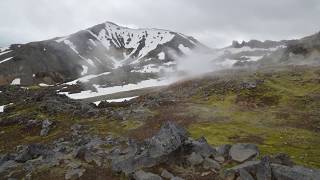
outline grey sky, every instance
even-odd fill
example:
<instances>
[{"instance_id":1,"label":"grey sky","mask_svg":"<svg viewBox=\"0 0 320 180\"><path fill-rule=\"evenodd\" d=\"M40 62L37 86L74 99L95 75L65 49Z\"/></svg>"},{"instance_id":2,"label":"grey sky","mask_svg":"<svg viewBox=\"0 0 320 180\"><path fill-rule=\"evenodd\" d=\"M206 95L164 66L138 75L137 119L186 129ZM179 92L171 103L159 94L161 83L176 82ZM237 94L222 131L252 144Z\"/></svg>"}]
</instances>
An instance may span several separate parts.
<instances>
[{"instance_id":1,"label":"grey sky","mask_svg":"<svg viewBox=\"0 0 320 180\"><path fill-rule=\"evenodd\" d=\"M221 47L230 44L233 39L238 40L261 39L259 40L271 39L275 40L297 38L312 34L320 30L320 0L156 0L46 0L0 0L0 15L1 19L0 32L0 46L5 46L14 43L23 43L31 41L47 39L53 37L66 35L92 26L107 21L111 21L117 24L138 27L147 27L167 29L193 36L205 44L212 47Z\"/></svg>"}]
</instances>

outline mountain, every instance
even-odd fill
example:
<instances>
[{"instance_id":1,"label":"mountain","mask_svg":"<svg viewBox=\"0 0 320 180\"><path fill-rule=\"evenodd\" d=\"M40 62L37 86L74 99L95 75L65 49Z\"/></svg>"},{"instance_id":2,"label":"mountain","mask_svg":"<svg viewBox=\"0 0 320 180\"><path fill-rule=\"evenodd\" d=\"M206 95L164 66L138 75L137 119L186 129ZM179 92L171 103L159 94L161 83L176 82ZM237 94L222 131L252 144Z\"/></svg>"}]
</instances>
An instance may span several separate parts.
<instances>
[{"instance_id":1,"label":"mountain","mask_svg":"<svg viewBox=\"0 0 320 180\"><path fill-rule=\"evenodd\" d=\"M263 41L255 40L251 40L247 42L244 41L240 43L237 41L233 41L231 45L225 48L219 49L215 51L216 56L213 61L217 61L229 67L235 66L239 67L240 66L244 66L252 64L254 64L265 57L273 53L282 49L286 49L287 47L287 42L289 42L284 40L282 41L269 41L271 40Z\"/></svg>"},{"instance_id":2,"label":"mountain","mask_svg":"<svg viewBox=\"0 0 320 180\"><path fill-rule=\"evenodd\" d=\"M279 65L298 64L319 64L320 60L320 32L300 39L293 40L271 41L269 40L265 41L251 40L247 42L243 41L241 44L237 41L233 41L231 46L221 49L217 50L218 57L215 58L226 64L230 64L234 66L261 65L268 65L275 64Z\"/></svg>"},{"instance_id":3,"label":"mountain","mask_svg":"<svg viewBox=\"0 0 320 180\"><path fill-rule=\"evenodd\" d=\"M51 84L60 83L72 80L88 74L97 74L114 70L127 66L139 72L151 66L169 66L168 62L174 61L175 56L180 56L196 48L204 48L205 46L193 38L182 34L166 30L156 29L132 29L120 26L110 22L106 22L64 37L61 37L43 41L24 44L14 44L9 47L0 49L0 85L15 83L26 85L44 83Z\"/></svg>"}]
</instances>

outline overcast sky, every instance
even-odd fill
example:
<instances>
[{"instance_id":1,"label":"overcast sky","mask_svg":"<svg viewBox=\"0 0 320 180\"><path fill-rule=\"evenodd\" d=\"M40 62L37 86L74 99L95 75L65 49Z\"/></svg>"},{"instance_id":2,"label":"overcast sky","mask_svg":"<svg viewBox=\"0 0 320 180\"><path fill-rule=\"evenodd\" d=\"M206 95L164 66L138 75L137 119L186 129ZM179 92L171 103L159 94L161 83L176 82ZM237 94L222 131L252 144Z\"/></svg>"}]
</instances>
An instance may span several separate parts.
<instances>
[{"instance_id":1,"label":"overcast sky","mask_svg":"<svg viewBox=\"0 0 320 180\"><path fill-rule=\"evenodd\" d=\"M211 47L221 47L231 44L231 40L241 40L258 39L262 40L269 39L275 40L296 38L305 36L320 31L320 0L0 0L0 46L5 46L14 43L23 43L66 35L92 26L107 21L111 21L117 24L133 27L145 27L167 29L193 36L205 44Z\"/></svg>"}]
</instances>

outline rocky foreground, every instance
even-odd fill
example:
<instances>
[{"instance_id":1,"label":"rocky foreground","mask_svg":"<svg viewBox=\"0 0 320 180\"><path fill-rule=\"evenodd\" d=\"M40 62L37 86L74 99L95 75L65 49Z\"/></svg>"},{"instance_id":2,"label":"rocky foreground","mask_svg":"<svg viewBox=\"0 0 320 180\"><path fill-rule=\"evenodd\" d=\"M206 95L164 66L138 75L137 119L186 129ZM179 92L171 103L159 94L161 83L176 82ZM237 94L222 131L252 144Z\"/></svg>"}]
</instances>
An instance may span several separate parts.
<instances>
[{"instance_id":1,"label":"rocky foreground","mask_svg":"<svg viewBox=\"0 0 320 180\"><path fill-rule=\"evenodd\" d=\"M90 177L84 175L86 171L92 171L92 167L102 169L111 167L112 176L101 177L101 175L91 175L91 178L109 179L124 177L131 179L142 180L152 180L169 179L173 180L188 179L235 179L248 180L255 179L262 180L275 179L280 180L284 179L301 180L305 179L312 180L320 179L320 170L307 168L295 165L286 154L280 154L273 156L260 156L258 147L253 144L244 144L224 145L217 147L213 147L209 145L204 137L196 140L189 137L188 132L183 128L171 122L166 122L155 135L141 142L136 142L132 140L128 139L115 138L111 136L103 138L84 135L87 127L75 124L71 127L72 135L70 139L66 139L62 138L50 144L45 145L41 144L32 144L18 147L16 152L1 155L0 166L0 172L2 179L15 179L15 177L30 179L45 177L45 174L37 175L37 171L45 168L50 169L58 166L65 167L65 179L89 179ZM178 173L172 173L169 168L174 167L182 171ZM43 122L46 126L50 122Z\"/></svg>"}]
</instances>

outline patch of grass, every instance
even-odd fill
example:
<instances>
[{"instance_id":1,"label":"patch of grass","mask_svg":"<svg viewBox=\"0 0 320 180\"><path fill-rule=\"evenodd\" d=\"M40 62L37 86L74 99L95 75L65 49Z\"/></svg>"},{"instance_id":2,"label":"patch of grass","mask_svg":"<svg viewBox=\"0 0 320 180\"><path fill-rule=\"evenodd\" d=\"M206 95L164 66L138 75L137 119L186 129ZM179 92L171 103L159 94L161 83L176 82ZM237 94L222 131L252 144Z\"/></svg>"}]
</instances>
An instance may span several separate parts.
<instances>
[{"instance_id":1,"label":"patch of grass","mask_svg":"<svg viewBox=\"0 0 320 180\"><path fill-rule=\"evenodd\" d=\"M100 119L100 120L95 119L90 121L86 120L87 121L83 122L85 125L89 125L91 130L91 133L101 135L103 136L111 134L116 136L125 135L128 131L139 128L139 127L143 125L143 122L134 120L119 121L119 120Z\"/></svg>"},{"instance_id":2,"label":"patch of grass","mask_svg":"<svg viewBox=\"0 0 320 180\"><path fill-rule=\"evenodd\" d=\"M206 137L209 143L215 146L226 144L231 144L240 142L245 143L253 143L258 144L261 150L262 154L272 154L281 152L288 153L295 162L306 165L316 167L320 167L320 135L311 131L293 128L262 127L261 127L245 122L234 121L232 122L199 123L191 125L188 130L194 138L198 138L202 136Z\"/></svg>"}]
</instances>

